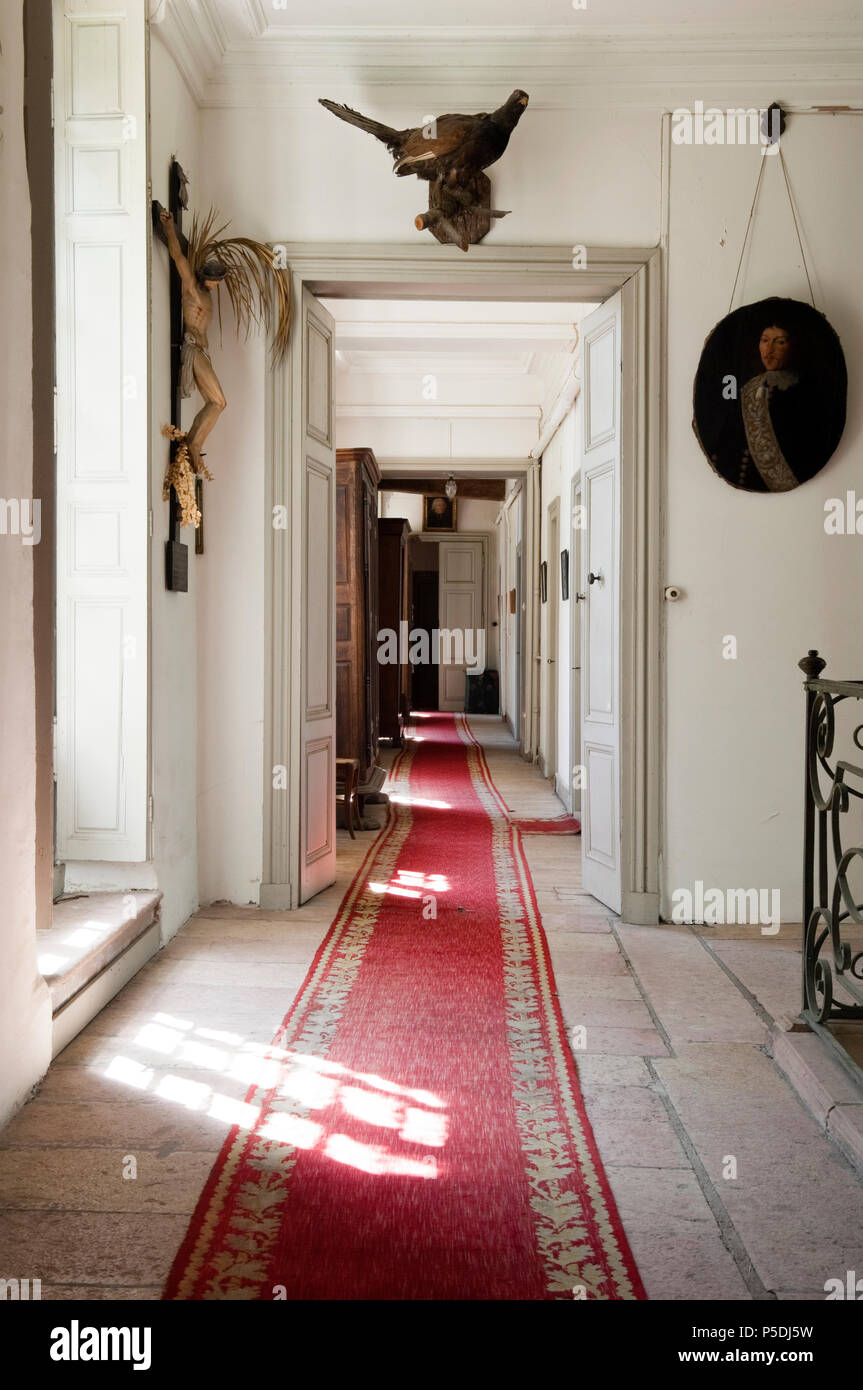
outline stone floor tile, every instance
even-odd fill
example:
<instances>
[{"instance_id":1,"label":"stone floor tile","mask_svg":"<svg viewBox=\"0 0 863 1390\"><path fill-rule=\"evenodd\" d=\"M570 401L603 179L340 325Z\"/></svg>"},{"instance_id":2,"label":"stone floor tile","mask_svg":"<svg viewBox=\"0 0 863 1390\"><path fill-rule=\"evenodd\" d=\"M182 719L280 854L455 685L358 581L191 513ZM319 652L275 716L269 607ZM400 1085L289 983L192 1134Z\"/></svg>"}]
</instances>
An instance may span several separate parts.
<instances>
[{"instance_id":1,"label":"stone floor tile","mask_svg":"<svg viewBox=\"0 0 863 1390\"><path fill-rule=\"evenodd\" d=\"M560 994L561 1006L568 1021L577 1022L587 1027L589 1032L594 1026L636 1029L652 1029L653 1025L648 1009L643 1002L629 999L587 998L561 990Z\"/></svg>"},{"instance_id":2,"label":"stone floor tile","mask_svg":"<svg viewBox=\"0 0 863 1390\"><path fill-rule=\"evenodd\" d=\"M694 1041L764 1042L767 1030L746 1000L692 933L668 932L662 927L639 927L620 925L618 933L640 983L672 1043Z\"/></svg>"},{"instance_id":3,"label":"stone floor tile","mask_svg":"<svg viewBox=\"0 0 863 1390\"><path fill-rule=\"evenodd\" d=\"M555 976L560 997L566 997L572 1002L579 1000L597 1000L601 999L614 1000L641 1001L642 997L637 985L628 972L604 973L600 975L594 973L588 974L584 971L562 970L555 969Z\"/></svg>"},{"instance_id":4,"label":"stone floor tile","mask_svg":"<svg viewBox=\"0 0 863 1390\"><path fill-rule=\"evenodd\" d=\"M766 1289L797 1287L822 1288L826 1278L859 1264L863 1227L863 1188L853 1171L805 1111L788 1083L759 1048L717 1044L687 1046L675 1059L658 1059L653 1064ZM737 1175L732 1181L722 1178L727 1156L736 1159Z\"/></svg>"},{"instance_id":5,"label":"stone floor tile","mask_svg":"<svg viewBox=\"0 0 863 1390\"><path fill-rule=\"evenodd\" d=\"M218 1152L217 1145L209 1152L180 1152L161 1157L144 1149L134 1155L137 1161L137 1178L124 1179L123 1170L130 1151L124 1147L113 1149L0 1149L0 1211L33 1209L100 1212L153 1212L191 1215Z\"/></svg>"},{"instance_id":6,"label":"stone floor tile","mask_svg":"<svg viewBox=\"0 0 863 1390\"><path fill-rule=\"evenodd\" d=\"M647 1086L652 1084L652 1079L643 1060L639 1057L610 1055L596 1055L586 1054L578 1057L577 1068L581 1085L583 1090L604 1086Z\"/></svg>"},{"instance_id":7,"label":"stone floor tile","mask_svg":"<svg viewBox=\"0 0 863 1390\"><path fill-rule=\"evenodd\" d=\"M578 1060L579 1053L665 1057L669 1055L667 1047L659 1034L653 1029L633 1029L592 1026L588 1029L585 1049L576 1049L574 1054ZM568 1017L564 1009L564 1019L570 1029L578 1023L577 1017Z\"/></svg>"},{"instance_id":8,"label":"stone floor tile","mask_svg":"<svg viewBox=\"0 0 863 1390\"><path fill-rule=\"evenodd\" d=\"M749 1301L751 1295L731 1256L713 1235L655 1235L635 1230L630 1237L630 1245L643 1280L648 1299L654 1301Z\"/></svg>"},{"instance_id":9,"label":"stone floor tile","mask_svg":"<svg viewBox=\"0 0 863 1390\"><path fill-rule=\"evenodd\" d=\"M691 1171L687 1157L673 1128L661 1099L647 1087L595 1086L586 1094L586 1108L606 1167L643 1167L651 1169L682 1168Z\"/></svg>"},{"instance_id":10,"label":"stone floor tile","mask_svg":"<svg viewBox=\"0 0 863 1390\"><path fill-rule=\"evenodd\" d=\"M189 1223L186 1214L165 1214L154 1211L142 1214L111 1211L0 1211L0 1248L3 1266L0 1275L43 1279L42 1298L49 1297L48 1287L57 1286L56 1298L95 1297L91 1292L74 1293L74 1288L101 1287L127 1291L143 1286L162 1287L168 1269Z\"/></svg>"}]
</instances>

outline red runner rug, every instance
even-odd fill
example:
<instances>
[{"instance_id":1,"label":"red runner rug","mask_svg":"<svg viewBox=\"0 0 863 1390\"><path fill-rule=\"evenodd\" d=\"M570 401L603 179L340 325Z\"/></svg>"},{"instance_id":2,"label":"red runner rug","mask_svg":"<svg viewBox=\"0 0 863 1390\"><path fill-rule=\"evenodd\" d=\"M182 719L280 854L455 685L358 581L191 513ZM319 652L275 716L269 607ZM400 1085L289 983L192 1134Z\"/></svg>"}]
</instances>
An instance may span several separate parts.
<instances>
[{"instance_id":1,"label":"red runner rug","mask_svg":"<svg viewBox=\"0 0 863 1390\"><path fill-rule=\"evenodd\" d=\"M577 818L567 815L557 817L549 818L526 818L510 817L511 824L523 834L557 834L562 835L581 834L581 823Z\"/></svg>"},{"instance_id":2,"label":"red runner rug","mask_svg":"<svg viewBox=\"0 0 863 1390\"><path fill-rule=\"evenodd\" d=\"M520 841L490 777L484 754L460 716L435 715L423 721L422 740L410 743L393 768L389 817L347 894L268 1056L277 1065L275 1077L246 1096L258 1115L251 1128L233 1128L210 1175L168 1280L166 1299L325 1299L458 1300L634 1299L646 1297L593 1140L558 1004L548 951Z\"/></svg>"}]
</instances>

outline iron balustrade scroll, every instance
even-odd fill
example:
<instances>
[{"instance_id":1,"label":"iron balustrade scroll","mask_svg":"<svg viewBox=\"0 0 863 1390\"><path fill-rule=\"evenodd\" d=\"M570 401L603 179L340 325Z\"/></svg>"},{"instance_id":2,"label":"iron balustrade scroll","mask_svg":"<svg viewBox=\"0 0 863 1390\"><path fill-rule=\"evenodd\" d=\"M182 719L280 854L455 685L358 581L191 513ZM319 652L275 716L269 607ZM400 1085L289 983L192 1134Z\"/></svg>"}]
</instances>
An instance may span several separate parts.
<instances>
[{"instance_id":1,"label":"iron balustrade scroll","mask_svg":"<svg viewBox=\"0 0 863 1390\"><path fill-rule=\"evenodd\" d=\"M863 701L863 681L839 681L820 678L827 662L813 649L798 664L806 676L806 768L804 814L803 1019L838 1051L845 1065L857 1069L826 1027L827 1023L863 1019L863 949L856 949L843 937L851 924L863 925L863 904L856 901L849 877L853 863L863 859L863 845L844 843L856 831L856 838L863 838L863 808L863 765L834 756L837 707L850 700ZM851 743L863 753L863 706L861 702L859 723L852 717ZM838 984L853 1002L836 999Z\"/></svg>"}]
</instances>

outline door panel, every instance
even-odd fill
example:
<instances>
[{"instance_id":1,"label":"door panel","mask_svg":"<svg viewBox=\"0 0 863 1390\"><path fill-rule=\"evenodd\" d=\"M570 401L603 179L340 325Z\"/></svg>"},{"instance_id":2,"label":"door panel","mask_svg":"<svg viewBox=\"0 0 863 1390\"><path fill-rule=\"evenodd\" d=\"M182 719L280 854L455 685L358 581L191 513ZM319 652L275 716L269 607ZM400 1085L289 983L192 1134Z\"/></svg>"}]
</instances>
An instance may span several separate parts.
<instances>
[{"instance_id":1,"label":"door panel","mask_svg":"<svg viewBox=\"0 0 863 1390\"><path fill-rule=\"evenodd\" d=\"M619 576L621 319L619 293L583 321L584 411L584 455L582 471L582 497L587 523L577 590L585 595L581 616L582 713L581 741L585 780L582 798L583 848L583 888L615 911L621 908L620 803Z\"/></svg>"},{"instance_id":2,"label":"door panel","mask_svg":"<svg viewBox=\"0 0 863 1390\"><path fill-rule=\"evenodd\" d=\"M439 607L441 638L439 674L439 707L443 710L463 710L465 703L467 662L456 658L470 654L478 652L478 640L475 634L484 631L484 547L482 541L465 541L439 543ZM446 639L446 632L459 634L462 643Z\"/></svg>"},{"instance_id":3,"label":"door panel","mask_svg":"<svg viewBox=\"0 0 863 1390\"><path fill-rule=\"evenodd\" d=\"M574 813L581 811L583 776L576 776L576 771L583 763L581 743L582 693L581 666L581 623L583 570L582 563L583 539L582 516L582 481L580 476L572 480L571 493L570 555L570 657L571 663L570 694L570 807Z\"/></svg>"},{"instance_id":4,"label":"door panel","mask_svg":"<svg viewBox=\"0 0 863 1390\"><path fill-rule=\"evenodd\" d=\"M545 765L545 775L556 788L558 733L558 597L559 571L559 500L555 499L548 510L548 535L546 629L547 715Z\"/></svg>"},{"instance_id":5,"label":"door panel","mask_svg":"<svg viewBox=\"0 0 863 1390\"><path fill-rule=\"evenodd\" d=\"M335 527L335 458L332 424L334 410L333 319L310 292L304 288L302 306L302 379L303 422L300 459L294 459L303 476L302 525L302 649L300 654L302 702L300 764L300 902L304 902L335 881L335 686L336 682L335 627L336 532Z\"/></svg>"}]
</instances>

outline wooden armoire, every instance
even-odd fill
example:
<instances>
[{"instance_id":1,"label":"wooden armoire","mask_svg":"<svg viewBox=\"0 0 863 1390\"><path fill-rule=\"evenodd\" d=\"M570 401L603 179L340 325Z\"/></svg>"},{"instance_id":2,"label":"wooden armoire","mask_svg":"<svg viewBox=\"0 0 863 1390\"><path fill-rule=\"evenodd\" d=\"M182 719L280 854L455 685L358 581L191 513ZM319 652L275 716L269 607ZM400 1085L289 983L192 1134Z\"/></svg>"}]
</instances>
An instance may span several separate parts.
<instances>
[{"instance_id":1,"label":"wooden armoire","mask_svg":"<svg viewBox=\"0 0 863 1390\"><path fill-rule=\"evenodd\" d=\"M378 489L380 473L371 448L337 449L336 504L336 756L360 760L360 785L366 783L376 760L379 718L379 696L377 650L378 614Z\"/></svg>"},{"instance_id":2,"label":"wooden armoire","mask_svg":"<svg viewBox=\"0 0 863 1390\"><path fill-rule=\"evenodd\" d=\"M410 526L405 518L378 518L379 603L378 616L381 629L392 629L400 639L400 623L409 621L408 566L408 541ZM407 715L409 668L406 649L403 653L399 642L399 664L379 665L379 738L401 742L404 719Z\"/></svg>"}]
</instances>

